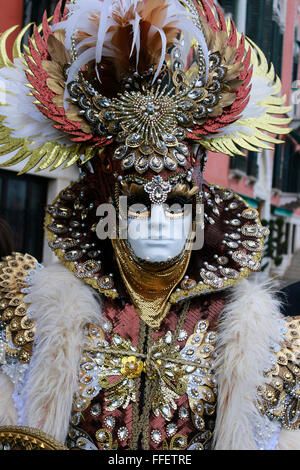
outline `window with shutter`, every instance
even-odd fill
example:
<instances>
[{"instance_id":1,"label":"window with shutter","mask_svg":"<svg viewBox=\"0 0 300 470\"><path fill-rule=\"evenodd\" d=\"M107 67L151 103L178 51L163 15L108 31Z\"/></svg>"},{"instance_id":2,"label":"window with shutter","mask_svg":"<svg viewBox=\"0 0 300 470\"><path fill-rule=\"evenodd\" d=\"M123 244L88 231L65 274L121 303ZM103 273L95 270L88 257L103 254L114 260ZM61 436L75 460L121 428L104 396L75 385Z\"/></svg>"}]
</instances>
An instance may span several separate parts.
<instances>
[{"instance_id":1,"label":"window with shutter","mask_svg":"<svg viewBox=\"0 0 300 470\"><path fill-rule=\"evenodd\" d=\"M247 175L256 178L258 177L259 170L258 161L258 153L256 152L250 151L248 152L247 165Z\"/></svg>"},{"instance_id":2,"label":"window with shutter","mask_svg":"<svg viewBox=\"0 0 300 470\"><path fill-rule=\"evenodd\" d=\"M293 143L288 139L285 144L283 157L282 172L282 186L281 188L283 192L292 193L296 193L300 192L300 159L298 154L295 154L294 147Z\"/></svg>"},{"instance_id":3,"label":"window with shutter","mask_svg":"<svg viewBox=\"0 0 300 470\"><path fill-rule=\"evenodd\" d=\"M283 254L288 255L289 248L289 244L291 229L291 225L290 223L286 223L285 228L285 238L284 243Z\"/></svg>"},{"instance_id":4,"label":"window with shutter","mask_svg":"<svg viewBox=\"0 0 300 470\"><path fill-rule=\"evenodd\" d=\"M296 245L296 241L297 229L299 230L299 226L294 224L293 226L292 241L291 253L294 254L295 252Z\"/></svg>"},{"instance_id":5,"label":"window with shutter","mask_svg":"<svg viewBox=\"0 0 300 470\"><path fill-rule=\"evenodd\" d=\"M247 2L247 18L246 33L263 51L269 61L273 63L276 71L280 76L281 72L283 47L283 33L279 24L277 17L273 15L273 0L252 0Z\"/></svg>"},{"instance_id":6,"label":"window with shutter","mask_svg":"<svg viewBox=\"0 0 300 470\"><path fill-rule=\"evenodd\" d=\"M40 25L42 22L43 15L46 10L48 17L50 17L53 15L56 5L57 7L58 0L24 0L23 25L25 26L32 22L38 25ZM28 38L32 33L32 27L23 37L22 44L27 44ZM66 0L63 0L62 5L63 10Z\"/></svg>"},{"instance_id":7,"label":"window with shutter","mask_svg":"<svg viewBox=\"0 0 300 470\"><path fill-rule=\"evenodd\" d=\"M245 157L238 155L236 155L230 159L230 169L234 170L238 170L246 174L247 164L247 160Z\"/></svg>"},{"instance_id":8,"label":"window with shutter","mask_svg":"<svg viewBox=\"0 0 300 470\"><path fill-rule=\"evenodd\" d=\"M248 152L248 153L247 157L240 156L238 155L230 159L230 169L233 170L238 170L248 176L251 176L257 179L259 171L258 160L258 153L256 152Z\"/></svg>"},{"instance_id":9,"label":"window with shutter","mask_svg":"<svg viewBox=\"0 0 300 470\"><path fill-rule=\"evenodd\" d=\"M14 235L15 250L24 253L29 253L40 261L42 260L43 248L43 232L44 210L46 204L48 184L48 179L46 178L29 175L18 176L15 172L0 170L0 217L6 220L11 227Z\"/></svg>"},{"instance_id":10,"label":"window with shutter","mask_svg":"<svg viewBox=\"0 0 300 470\"><path fill-rule=\"evenodd\" d=\"M273 173L273 178L272 187L277 189L281 189L281 171L282 151L283 146L277 146L276 145L274 154Z\"/></svg>"}]
</instances>

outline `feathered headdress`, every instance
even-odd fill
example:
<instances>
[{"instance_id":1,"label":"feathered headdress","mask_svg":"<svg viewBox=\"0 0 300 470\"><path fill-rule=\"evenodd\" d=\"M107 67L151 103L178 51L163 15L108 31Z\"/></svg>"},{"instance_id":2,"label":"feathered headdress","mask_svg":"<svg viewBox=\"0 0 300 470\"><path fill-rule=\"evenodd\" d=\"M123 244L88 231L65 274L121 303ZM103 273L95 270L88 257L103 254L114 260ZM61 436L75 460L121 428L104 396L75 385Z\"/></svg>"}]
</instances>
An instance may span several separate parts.
<instances>
[{"instance_id":1,"label":"feathered headdress","mask_svg":"<svg viewBox=\"0 0 300 470\"><path fill-rule=\"evenodd\" d=\"M81 180L62 192L48 209L46 222L51 248L63 263L79 277L106 295L115 298L123 288L117 285L121 276L112 277L112 246L99 240L95 233L98 222L95 207L124 190L137 186L148 194L153 203L163 203L173 189L180 187L192 192L201 185L199 162L195 157L193 144L229 155L241 154L243 149L257 151L279 141L268 133L279 135L289 132L285 126L290 120L282 116L290 109L284 106L285 97L280 97L281 82L259 48L239 33L231 20L226 21L220 9L214 6L212 0L77 0L68 3L62 15L60 1L50 22L45 14L42 25L35 28L24 53L20 48L21 40L30 25L22 30L16 41L11 62L6 53L6 40L15 28L9 30L0 37L0 84L5 97L0 110L0 155L10 154L10 159L0 166L10 166L27 160L22 171L64 168L76 164L90 170ZM258 213L230 191L204 185L202 194L206 204L205 248L193 256L185 278L169 298L171 302L217 289L224 289L259 268L266 229L259 224Z\"/></svg>"},{"instance_id":2,"label":"feathered headdress","mask_svg":"<svg viewBox=\"0 0 300 470\"><path fill-rule=\"evenodd\" d=\"M45 14L41 27L36 28L23 54L20 49L21 40L28 27L21 32L15 43L12 63L5 53L6 38L14 31L13 27L1 36L0 81L6 99L1 108L1 155L10 154L10 159L0 166L10 166L27 159L23 173L35 167L39 170L70 166L76 163L83 164L107 151L120 171L134 170L140 174L189 168L192 164L188 144L198 143L210 150L232 155L241 153L241 149L258 150L278 141L266 132L279 135L290 131L284 127L290 120L286 118L273 116L284 114L289 109L283 106L286 97L278 97L282 85L272 66L268 66L263 53L250 41L238 33L232 21L225 21L223 14L210 0L78 0L68 3L65 12L61 16L61 1L57 6L51 26Z\"/></svg>"}]
</instances>

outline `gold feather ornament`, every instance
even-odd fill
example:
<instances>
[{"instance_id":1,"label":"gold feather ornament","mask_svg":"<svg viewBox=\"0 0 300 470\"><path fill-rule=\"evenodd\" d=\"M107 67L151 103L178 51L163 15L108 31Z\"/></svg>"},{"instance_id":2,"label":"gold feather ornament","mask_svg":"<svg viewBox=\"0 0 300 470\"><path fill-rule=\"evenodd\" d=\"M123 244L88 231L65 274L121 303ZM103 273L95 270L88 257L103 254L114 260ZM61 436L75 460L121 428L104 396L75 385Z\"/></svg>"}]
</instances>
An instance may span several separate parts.
<instances>
[{"instance_id":1,"label":"gold feather ornament","mask_svg":"<svg viewBox=\"0 0 300 470\"><path fill-rule=\"evenodd\" d=\"M6 87L6 106L1 106L0 155L9 154L10 158L0 166L10 166L28 160L22 172L82 164L98 156L107 148L110 155L114 155L112 165L124 171L135 171L139 173L185 170L191 166L189 144L197 143L210 150L230 155L242 154L242 149L257 151L279 141L268 133L280 135L288 132L289 119L281 116L290 109L284 106L285 97L279 97L281 83L260 49L249 40L238 34L232 21L225 21L224 16L211 0L177 0L173 2L156 0L90 0L88 10L83 0L68 4L66 12L61 16L59 3L54 15L51 27L45 15L42 25L36 28L23 54L20 44L29 25L18 35L13 49L14 55L13 61L9 60L6 51L6 41L13 28L4 33L0 40L0 78Z\"/></svg>"}]
</instances>

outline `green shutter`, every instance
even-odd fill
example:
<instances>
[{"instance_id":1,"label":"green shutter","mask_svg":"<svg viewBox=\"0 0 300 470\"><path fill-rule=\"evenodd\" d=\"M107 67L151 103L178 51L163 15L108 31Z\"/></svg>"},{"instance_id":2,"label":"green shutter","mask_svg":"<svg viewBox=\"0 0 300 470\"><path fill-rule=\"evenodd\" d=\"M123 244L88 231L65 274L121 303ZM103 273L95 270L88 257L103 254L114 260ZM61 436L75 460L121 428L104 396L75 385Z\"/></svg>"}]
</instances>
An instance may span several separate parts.
<instances>
[{"instance_id":1,"label":"green shutter","mask_svg":"<svg viewBox=\"0 0 300 470\"><path fill-rule=\"evenodd\" d=\"M273 0L252 0L247 2L247 18L246 33L263 51L269 61L273 63L276 71L280 76L281 72L283 47L283 36L279 24L273 18Z\"/></svg>"}]
</instances>

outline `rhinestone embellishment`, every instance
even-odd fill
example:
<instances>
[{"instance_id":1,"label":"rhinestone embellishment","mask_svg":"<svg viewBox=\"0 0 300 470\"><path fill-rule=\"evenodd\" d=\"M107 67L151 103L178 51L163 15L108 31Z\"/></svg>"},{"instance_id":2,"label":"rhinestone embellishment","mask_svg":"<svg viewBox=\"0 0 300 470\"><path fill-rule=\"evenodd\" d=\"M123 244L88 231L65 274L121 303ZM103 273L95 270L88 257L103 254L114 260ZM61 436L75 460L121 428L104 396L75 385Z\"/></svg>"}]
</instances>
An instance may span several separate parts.
<instances>
[{"instance_id":1,"label":"rhinestone embellishment","mask_svg":"<svg viewBox=\"0 0 300 470\"><path fill-rule=\"evenodd\" d=\"M260 243L253 240L245 240L247 241L243 241L242 244L248 251L256 252L257 251L262 251L263 249L263 248L260 244Z\"/></svg>"},{"instance_id":2,"label":"rhinestone embellishment","mask_svg":"<svg viewBox=\"0 0 300 470\"><path fill-rule=\"evenodd\" d=\"M185 290L189 290L193 289L196 285L196 281L192 279L188 278L189 279L184 279L181 284L181 288Z\"/></svg>"},{"instance_id":3,"label":"rhinestone embellishment","mask_svg":"<svg viewBox=\"0 0 300 470\"><path fill-rule=\"evenodd\" d=\"M126 440L126 439L128 436L128 431L127 427L121 427L118 431L118 433L117 433L120 440L122 441Z\"/></svg>"},{"instance_id":4,"label":"rhinestone embellishment","mask_svg":"<svg viewBox=\"0 0 300 470\"><path fill-rule=\"evenodd\" d=\"M100 288L106 290L112 289L114 286L114 282L112 278L112 276L104 276L100 278L98 282Z\"/></svg>"},{"instance_id":5,"label":"rhinestone embellishment","mask_svg":"<svg viewBox=\"0 0 300 470\"><path fill-rule=\"evenodd\" d=\"M247 219L251 220L255 219L259 217L259 214L257 210L249 208L249 209L244 210L242 213L242 217Z\"/></svg>"},{"instance_id":6,"label":"rhinestone embellishment","mask_svg":"<svg viewBox=\"0 0 300 470\"><path fill-rule=\"evenodd\" d=\"M107 416L104 421L106 426L111 429L115 427L116 422L115 418L112 416Z\"/></svg>"},{"instance_id":7,"label":"rhinestone embellishment","mask_svg":"<svg viewBox=\"0 0 300 470\"><path fill-rule=\"evenodd\" d=\"M179 410L179 418L183 420L187 419L189 415L188 409L183 406L181 406Z\"/></svg>"},{"instance_id":8,"label":"rhinestone embellishment","mask_svg":"<svg viewBox=\"0 0 300 470\"><path fill-rule=\"evenodd\" d=\"M222 196L223 198L223 200L227 201L232 199L234 195L233 192L229 191L224 191Z\"/></svg>"},{"instance_id":9,"label":"rhinestone embellishment","mask_svg":"<svg viewBox=\"0 0 300 470\"><path fill-rule=\"evenodd\" d=\"M96 404L91 407L91 414L96 417L100 415L101 413L101 408L100 404Z\"/></svg>"},{"instance_id":10,"label":"rhinestone embellishment","mask_svg":"<svg viewBox=\"0 0 300 470\"><path fill-rule=\"evenodd\" d=\"M229 260L228 258L223 256L224 257L217 257L217 260L220 265L225 266L227 263L228 265Z\"/></svg>"},{"instance_id":11,"label":"rhinestone embellishment","mask_svg":"<svg viewBox=\"0 0 300 470\"><path fill-rule=\"evenodd\" d=\"M220 267L220 271L222 275L230 279L235 279L235 280L239 278L239 272L233 269L227 268L222 267L221 269Z\"/></svg>"},{"instance_id":12,"label":"rhinestone embellishment","mask_svg":"<svg viewBox=\"0 0 300 470\"><path fill-rule=\"evenodd\" d=\"M147 183L144 187L145 193L146 191L149 195L150 199L154 204L161 204L165 202L166 202L168 195L171 191L172 189L171 185L168 181L164 181L162 177L161 176L157 176L153 178L151 182Z\"/></svg>"},{"instance_id":13,"label":"rhinestone embellishment","mask_svg":"<svg viewBox=\"0 0 300 470\"><path fill-rule=\"evenodd\" d=\"M200 272L200 274L205 283L215 288L222 288L224 285L224 281L211 271L206 271L204 270Z\"/></svg>"},{"instance_id":14,"label":"rhinestone embellishment","mask_svg":"<svg viewBox=\"0 0 300 470\"><path fill-rule=\"evenodd\" d=\"M236 219L234 219L230 221L230 224L235 227L237 227L241 225L241 224L240 220Z\"/></svg>"},{"instance_id":15,"label":"rhinestone embellishment","mask_svg":"<svg viewBox=\"0 0 300 470\"><path fill-rule=\"evenodd\" d=\"M248 255L241 251L236 251L232 256L233 260L237 262L240 266L246 267L254 271L258 271L260 268L260 263L254 259L251 255Z\"/></svg>"},{"instance_id":16,"label":"rhinestone embellishment","mask_svg":"<svg viewBox=\"0 0 300 470\"><path fill-rule=\"evenodd\" d=\"M157 429L151 431L151 438L153 442L157 443L157 444L161 442L162 437L161 432Z\"/></svg>"},{"instance_id":17,"label":"rhinestone embellishment","mask_svg":"<svg viewBox=\"0 0 300 470\"><path fill-rule=\"evenodd\" d=\"M188 336L188 334L185 330L181 330L179 333L178 340L180 342L182 342L186 340Z\"/></svg>"},{"instance_id":18,"label":"rhinestone embellishment","mask_svg":"<svg viewBox=\"0 0 300 470\"><path fill-rule=\"evenodd\" d=\"M101 267L101 262L92 260L91 261L87 261L81 265L77 267L76 274L75 272L76 277L80 278L81 279L91 277L95 274L100 271Z\"/></svg>"},{"instance_id":19,"label":"rhinestone embellishment","mask_svg":"<svg viewBox=\"0 0 300 470\"><path fill-rule=\"evenodd\" d=\"M256 225L247 224L242 227L241 231L243 235L251 237L257 237L258 235L258 233L259 225L255 224Z\"/></svg>"},{"instance_id":20,"label":"rhinestone embellishment","mask_svg":"<svg viewBox=\"0 0 300 470\"><path fill-rule=\"evenodd\" d=\"M177 431L177 427L174 423L170 423L166 428L166 432L169 437L173 436L176 432Z\"/></svg>"}]
</instances>

